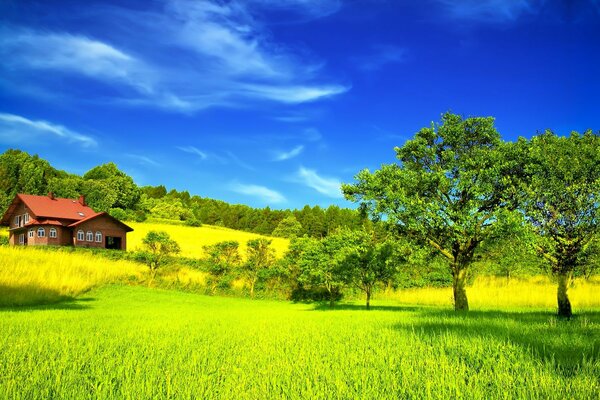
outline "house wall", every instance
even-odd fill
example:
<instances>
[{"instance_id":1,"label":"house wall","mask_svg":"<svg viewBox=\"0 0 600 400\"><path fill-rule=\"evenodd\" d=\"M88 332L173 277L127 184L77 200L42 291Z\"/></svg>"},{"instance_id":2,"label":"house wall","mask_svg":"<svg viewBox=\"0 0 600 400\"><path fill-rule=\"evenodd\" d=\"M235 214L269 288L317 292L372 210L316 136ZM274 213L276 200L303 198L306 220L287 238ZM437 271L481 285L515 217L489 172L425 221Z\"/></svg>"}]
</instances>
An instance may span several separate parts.
<instances>
[{"instance_id":1,"label":"house wall","mask_svg":"<svg viewBox=\"0 0 600 400\"><path fill-rule=\"evenodd\" d=\"M24 216L23 215L28 213L31 219L33 216L30 210L25 206L23 202L20 202L20 203L10 217L10 229L16 228L18 227L15 223L15 217L18 215ZM24 225L23 219L20 226ZM17 242L18 244L18 240L17 238Z\"/></svg>"},{"instance_id":2,"label":"house wall","mask_svg":"<svg viewBox=\"0 0 600 400\"><path fill-rule=\"evenodd\" d=\"M72 234L70 229L62 226L46 225L38 225L34 226L31 226L26 229L26 237L27 245L42 245L63 246L72 244ZM57 233L57 238L50 238L50 229L52 228L56 229ZM45 231L45 237L38 237L38 230L41 226ZM33 237L29 237L29 229L33 229L34 233ZM18 242L18 238L16 238L17 244Z\"/></svg>"},{"instance_id":3,"label":"house wall","mask_svg":"<svg viewBox=\"0 0 600 400\"><path fill-rule=\"evenodd\" d=\"M121 249L126 251L126 233L121 226L105 216L101 216L78 225L74 228L72 233L73 237L73 242L75 246L88 247L105 248L106 238L108 236L121 238ZM83 241L77 240L77 232L82 229L86 235L89 230L93 233L93 241L91 242L85 240L86 236L85 236ZM95 236L97 231L102 232L102 241L99 243L95 241Z\"/></svg>"}]
</instances>

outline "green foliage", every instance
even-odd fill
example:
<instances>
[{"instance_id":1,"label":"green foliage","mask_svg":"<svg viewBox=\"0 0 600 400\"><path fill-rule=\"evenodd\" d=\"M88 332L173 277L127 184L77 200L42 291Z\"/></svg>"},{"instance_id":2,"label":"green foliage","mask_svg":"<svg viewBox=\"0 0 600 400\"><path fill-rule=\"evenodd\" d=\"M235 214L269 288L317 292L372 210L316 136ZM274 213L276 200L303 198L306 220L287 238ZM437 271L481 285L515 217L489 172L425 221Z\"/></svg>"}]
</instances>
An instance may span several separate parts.
<instances>
[{"instance_id":1,"label":"green foliage","mask_svg":"<svg viewBox=\"0 0 600 400\"><path fill-rule=\"evenodd\" d=\"M261 238L249 240L247 243L247 255L246 260L242 265L241 271L250 284L250 294L253 298L255 286L261 276L270 268L275 264L275 250L269 246L271 245L271 240Z\"/></svg>"},{"instance_id":2,"label":"green foliage","mask_svg":"<svg viewBox=\"0 0 600 400\"><path fill-rule=\"evenodd\" d=\"M98 209L105 211L111 208L131 209L135 208L140 198L140 190L134 183L133 179L118 169L114 163L110 162L93 168L83 175L84 184L83 188L85 196L93 198L88 201L90 205L94 205L98 204ZM99 194L102 190L107 199L101 200ZM90 180L96 183L96 185L89 185Z\"/></svg>"},{"instance_id":3,"label":"green foliage","mask_svg":"<svg viewBox=\"0 0 600 400\"><path fill-rule=\"evenodd\" d=\"M280 221L274 231L273 229L272 235L275 236L287 238L291 238L299 236L301 233L303 228L294 215L290 215Z\"/></svg>"},{"instance_id":4,"label":"green foliage","mask_svg":"<svg viewBox=\"0 0 600 400\"><path fill-rule=\"evenodd\" d=\"M211 292L214 294L218 286L225 283L224 287L227 287L231 279L226 279L228 274L241 265L241 257L239 253L239 243L236 241L224 241L208 246L204 246L204 250L207 256L208 267L208 271L210 275L209 284L211 287Z\"/></svg>"},{"instance_id":5,"label":"green foliage","mask_svg":"<svg viewBox=\"0 0 600 400\"><path fill-rule=\"evenodd\" d=\"M404 146L395 149L400 164L383 165L380 170L373 172L362 170L356 177L357 183L343 185L343 190L347 199L360 203L362 208L376 218L385 215L390 223L394 223L398 232L418 239L445 257L453 277L455 306L457 310L468 310L468 304L465 288L468 269L473 259L474 253L481 242L492 237L494 223L500 218L498 214L503 208L514 204L510 196L514 183L513 175L518 172L519 161L510 157L508 152L504 151L500 137L494 126L493 118L464 118L447 112L442 118L442 124L421 129L412 140L407 141Z\"/></svg>"},{"instance_id":6,"label":"green foliage","mask_svg":"<svg viewBox=\"0 0 600 400\"><path fill-rule=\"evenodd\" d=\"M48 190L48 180L61 175L61 172L51 167L48 162L40 158L36 155L32 156L25 152L18 150L10 149L0 155L0 211L4 212L16 194L21 193L26 193L40 195L46 194Z\"/></svg>"},{"instance_id":7,"label":"green foliage","mask_svg":"<svg viewBox=\"0 0 600 400\"><path fill-rule=\"evenodd\" d=\"M572 312L567 290L574 271L587 263L586 257L594 253L585 251L600 231L598 222L600 218L600 135L590 131L580 134L574 132L568 137L560 137L549 131L532 138L527 145L521 146L528 151L527 166L527 176L524 182L522 208L526 218L537 235L536 247L539 253L549 264L553 273L557 275L559 285L557 294L559 315L570 317Z\"/></svg>"},{"instance_id":8,"label":"green foliage","mask_svg":"<svg viewBox=\"0 0 600 400\"><path fill-rule=\"evenodd\" d=\"M171 239L168 233L163 231L150 231L142 240L145 250L142 254L142 257L150 270L152 277L156 275L157 270L163 265L168 257L180 253L180 248L177 242Z\"/></svg>"}]
</instances>

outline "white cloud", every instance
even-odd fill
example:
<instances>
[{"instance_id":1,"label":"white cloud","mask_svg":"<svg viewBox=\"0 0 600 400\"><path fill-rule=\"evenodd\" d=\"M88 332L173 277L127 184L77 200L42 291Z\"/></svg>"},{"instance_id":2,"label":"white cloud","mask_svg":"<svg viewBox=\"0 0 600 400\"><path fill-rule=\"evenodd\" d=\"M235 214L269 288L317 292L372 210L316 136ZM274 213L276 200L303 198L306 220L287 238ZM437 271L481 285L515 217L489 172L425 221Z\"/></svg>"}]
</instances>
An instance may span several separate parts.
<instances>
[{"instance_id":1,"label":"white cloud","mask_svg":"<svg viewBox=\"0 0 600 400\"><path fill-rule=\"evenodd\" d=\"M52 72L33 82L48 92L52 92L52 86L47 82L53 79L61 81L62 92L69 94L69 79L74 75L81 75L120 89L109 93L108 101L117 104L155 107L187 113L214 107L246 107L256 101L295 104L315 101L349 91L348 86L323 81L318 77L324 63L312 59L308 54L296 55L293 50L275 41L272 34L256 17L255 3L240 1L222 2L214 0L163 0L164 9L159 11L139 11L116 7L105 7L96 16L107 28L111 41L77 32L50 32L37 29L9 26L0 29L0 72L13 81L27 82L41 70ZM282 2L260 1L260 8L280 8L284 6L319 13L336 9L337 1L325 1L326 6L310 0L287 0ZM71 96L82 97L76 90L71 90ZM85 22L86 15L82 13L79 17ZM123 25L128 27L126 35L122 29ZM177 54L170 58L164 54ZM76 9L63 12L80 12ZM87 95L86 100L95 100Z\"/></svg>"},{"instance_id":2,"label":"white cloud","mask_svg":"<svg viewBox=\"0 0 600 400\"><path fill-rule=\"evenodd\" d=\"M281 151L276 153L273 161L282 161L291 159L298 156L303 151L304 147L303 145L299 145L288 151Z\"/></svg>"},{"instance_id":3,"label":"white cloud","mask_svg":"<svg viewBox=\"0 0 600 400\"><path fill-rule=\"evenodd\" d=\"M512 22L516 20L523 14L535 12L539 6L543 4L545 0L464 0L460 1L450 0L438 0L447 10L452 17L459 19L487 22Z\"/></svg>"},{"instance_id":4,"label":"white cloud","mask_svg":"<svg viewBox=\"0 0 600 400\"><path fill-rule=\"evenodd\" d=\"M92 147L98 144L92 137L81 134L71 130L63 126L55 124L42 120L32 120L18 115L5 113L0 113L0 140L10 142L23 143L26 138L41 138L49 135L70 142L79 144L84 147Z\"/></svg>"},{"instance_id":5,"label":"white cloud","mask_svg":"<svg viewBox=\"0 0 600 400\"><path fill-rule=\"evenodd\" d=\"M316 171L302 167L301 166L296 176L300 182L322 194L334 198L342 198L341 186L341 182L335 178L325 177L318 175Z\"/></svg>"},{"instance_id":6,"label":"white cloud","mask_svg":"<svg viewBox=\"0 0 600 400\"><path fill-rule=\"evenodd\" d=\"M256 197L268 204L282 203L286 201L285 197L283 195L276 191L263 186L248 184L234 183L230 185L230 190L245 195Z\"/></svg>"},{"instance_id":7,"label":"white cloud","mask_svg":"<svg viewBox=\"0 0 600 400\"><path fill-rule=\"evenodd\" d=\"M178 146L177 149L181 150L181 151L189 153L197 156L201 158L199 159L205 160L208 158L208 154L205 152L193 146Z\"/></svg>"}]
</instances>

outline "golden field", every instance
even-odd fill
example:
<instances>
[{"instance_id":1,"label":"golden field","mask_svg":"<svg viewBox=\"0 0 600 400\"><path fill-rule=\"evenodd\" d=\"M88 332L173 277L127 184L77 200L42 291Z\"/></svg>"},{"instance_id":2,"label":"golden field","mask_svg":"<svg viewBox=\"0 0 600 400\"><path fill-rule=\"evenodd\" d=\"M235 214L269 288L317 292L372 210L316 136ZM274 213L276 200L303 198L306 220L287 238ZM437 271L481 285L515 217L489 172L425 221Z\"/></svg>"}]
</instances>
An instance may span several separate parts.
<instances>
[{"instance_id":1,"label":"golden field","mask_svg":"<svg viewBox=\"0 0 600 400\"><path fill-rule=\"evenodd\" d=\"M142 239L150 230L161 231L166 231L181 247L181 256L192 258L204 258L204 253L203 246L210 245L223 241L230 241L232 240L240 242L240 253L244 258L246 250L246 242L249 240L263 237L272 240L272 246L275 250L278 257L282 257L287 250L290 241L282 238L268 237L252 233L235 230L221 227L206 225L199 227L193 227L177 224L158 222L145 222L141 223L131 222L125 222L135 230L127 235L127 246L129 251L134 251L142 247Z\"/></svg>"},{"instance_id":2,"label":"golden field","mask_svg":"<svg viewBox=\"0 0 600 400\"><path fill-rule=\"evenodd\" d=\"M473 283L467 289L469 304L471 309L527 308L546 309L556 309L556 296L557 284L548 276L538 276L525 279L512 279L507 282L505 278L498 278L485 276L476 278ZM453 303L452 287L446 288L427 288L407 289L382 293L380 297L406 304L413 304L451 307ZM589 280L575 279L568 292L574 310L600 308L600 277L596 277Z\"/></svg>"},{"instance_id":3,"label":"golden field","mask_svg":"<svg viewBox=\"0 0 600 400\"><path fill-rule=\"evenodd\" d=\"M42 249L19 247L0 246L0 305L21 305L46 303L73 298L96 286L131 279L137 280L143 277L146 268L140 264L121 260L117 261L109 260L90 253L82 253L63 251L49 251Z\"/></svg>"}]
</instances>

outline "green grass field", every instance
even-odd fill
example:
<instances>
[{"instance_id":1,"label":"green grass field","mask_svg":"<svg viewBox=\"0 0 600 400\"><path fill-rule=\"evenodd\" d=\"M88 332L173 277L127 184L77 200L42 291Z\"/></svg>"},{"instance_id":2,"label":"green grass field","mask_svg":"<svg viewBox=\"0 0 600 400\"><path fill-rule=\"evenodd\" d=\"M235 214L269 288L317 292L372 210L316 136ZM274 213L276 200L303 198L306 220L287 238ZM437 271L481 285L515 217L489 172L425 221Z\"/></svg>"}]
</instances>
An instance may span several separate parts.
<instances>
[{"instance_id":1,"label":"green grass field","mask_svg":"<svg viewBox=\"0 0 600 400\"><path fill-rule=\"evenodd\" d=\"M271 399L290 398L319 399L379 398L486 399L596 399L600 394L600 311L586 311L570 322L558 320L549 313L520 310L458 314L444 308L399 306L393 303L379 304L369 313L358 305L344 304L333 310L313 305L216 297L138 287L108 286L88 293L74 301L24 309L2 309L0 316L0 398L13 399L59 398L64 399L176 399Z\"/></svg>"},{"instance_id":2,"label":"green grass field","mask_svg":"<svg viewBox=\"0 0 600 400\"><path fill-rule=\"evenodd\" d=\"M127 261L113 260L89 253L0 246L0 399L198 399L351 399L411 399L595 399L600 397L600 281L577 281L570 290L576 317L568 322L554 317L556 285L547 278L519 280L479 279L467 289L473 310L466 314L452 312L450 288L427 288L375 294L372 311L365 311L361 300L343 302L332 310L319 304L296 304L288 302L207 296L148 287L146 266ZM193 235L209 229L143 223L135 231L166 228L171 234L186 237L189 252L203 239ZM203 272L185 267L160 272L180 285L203 285Z\"/></svg>"}]
</instances>

